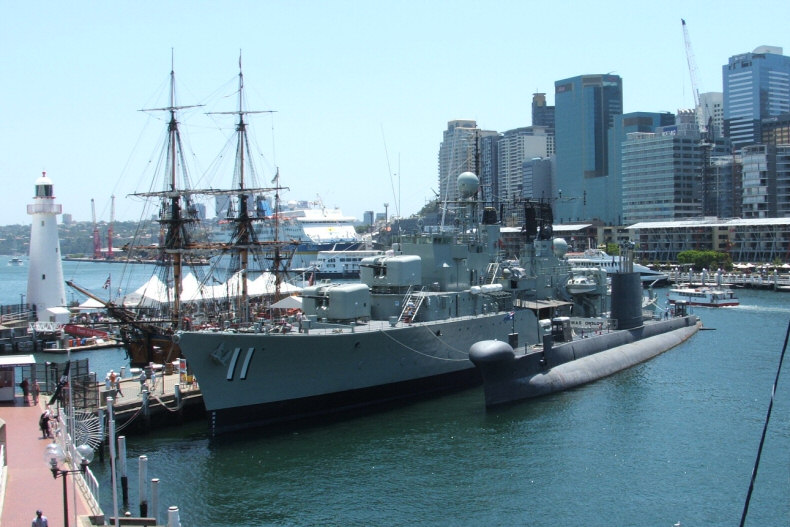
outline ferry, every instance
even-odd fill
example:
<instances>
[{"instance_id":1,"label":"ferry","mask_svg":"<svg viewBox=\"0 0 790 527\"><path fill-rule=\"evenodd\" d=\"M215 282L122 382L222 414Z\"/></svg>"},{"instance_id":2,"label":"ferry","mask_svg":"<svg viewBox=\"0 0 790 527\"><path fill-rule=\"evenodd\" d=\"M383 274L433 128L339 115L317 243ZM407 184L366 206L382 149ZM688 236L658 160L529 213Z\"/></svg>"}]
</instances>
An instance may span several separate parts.
<instances>
[{"instance_id":1,"label":"ferry","mask_svg":"<svg viewBox=\"0 0 790 527\"><path fill-rule=\"evenodd\" d=\"M569 252L567 255L567 262L576 268L600 268L605 270L609 274L615 273L621 270L621 257L616 255L610 255L600 249L588 249L583 252ZM668 281L668 275L637 263L633 263L633 271L639 273L641 281L644 285L662 284Z\"/></svg>"},{"instance_id":2,"label":"ferry","mask_svg":"<svg viewBox=\"0 0 790 527\"><path fill-rule=\"evenodd\" d=\"M668 293L668 303L673 304L680 302L686 302L690 305L696 306L711 307L739 306L739 300L733 291L727 288L713 287L696 287L684 286L670 289Z\"/></svg>"}]
</instances>

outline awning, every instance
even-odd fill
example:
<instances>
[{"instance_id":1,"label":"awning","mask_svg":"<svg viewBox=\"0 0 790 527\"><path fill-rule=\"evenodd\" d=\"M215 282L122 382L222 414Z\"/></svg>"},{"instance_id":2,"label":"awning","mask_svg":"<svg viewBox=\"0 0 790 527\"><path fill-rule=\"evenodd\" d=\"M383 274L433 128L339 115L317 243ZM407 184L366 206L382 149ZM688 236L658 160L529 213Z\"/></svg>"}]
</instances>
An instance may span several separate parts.
<instances>
[{"instance_id":1,"label":"awning","mask_svg":"<svg viewBox=\"0 0 790 527\"><path fill-rule=\"evenodd\" d=\"M519 307L536 310L542 309L553 308L570 305L573 303L563 301L551 300L547 300L527 301L523 300L519 301L517 298L515 305Z\"/></svg>"},{"instance_id":2,"label":"awning","mask_svg":"<svg viewBox=\"0 0 790 527\"><path fill-rule=\"evenodd\" d=\"M17 366L21 366L32 365L36 363L33 355L29 354L27 355L6 355L0 356L0 367Z\"/></svg>"}]
</instances>

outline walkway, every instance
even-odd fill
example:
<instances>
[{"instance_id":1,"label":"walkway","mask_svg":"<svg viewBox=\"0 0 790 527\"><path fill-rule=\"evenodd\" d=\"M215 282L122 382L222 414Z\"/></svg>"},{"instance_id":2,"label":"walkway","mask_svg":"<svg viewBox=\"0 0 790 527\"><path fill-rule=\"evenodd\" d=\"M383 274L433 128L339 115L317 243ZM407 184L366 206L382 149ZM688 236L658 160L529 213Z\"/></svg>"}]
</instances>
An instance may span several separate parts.
<instances>
[{"instance_id":1,"label":"walkway","mask_svg":"<svg viewBox=\"0 0 790 527\"><path fill-rule=\"evenodd\" d=\"M0 526L13 527L23 527L31 524L37 509L41 509L52 526L63 526L63 484L60 478L54 479L43 457L44 450L50 439L43 439L38 424L38 420L44 408L45 397L40 397L39 406L26 404L19 395L13 403L0 403L0 418L5 421L6 441L7 477L4 496L0 495ZM74 484L71 474L67 478L69 521L70 526L90 525L86 516L90 514L88 505ZM76 521L75 510L77 515L83 517Z\"/></svg>"}]
</instances>

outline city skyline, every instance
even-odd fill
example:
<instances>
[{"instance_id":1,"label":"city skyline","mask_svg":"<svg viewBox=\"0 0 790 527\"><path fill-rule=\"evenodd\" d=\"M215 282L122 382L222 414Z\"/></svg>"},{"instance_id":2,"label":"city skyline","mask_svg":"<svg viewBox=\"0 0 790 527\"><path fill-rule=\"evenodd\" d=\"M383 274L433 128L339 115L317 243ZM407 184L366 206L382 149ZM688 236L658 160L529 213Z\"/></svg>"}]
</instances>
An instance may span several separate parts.
<instances>
[{"instance_id":1,"label":"city skyline","mask_svg":"<svg viewBox=\"0 0 790 527\"><path fill-rule=\"evenodd\" d=\"M233 129L233 122L205 118L203 112L233 110L232 96L241 49L250 109L278 112L251 120L261 151L261 180L267 184L278 166L289 193L285 199L318 199L362 220L364 210L380 212L387 201L390 215L415 213L437 190L437 155L447 121L473 118L481 129L504 131L529 126L533 92L547 93L547 104L554 105L555 80L610 71L623 79L623 111L674 112L694 106L680 20L685 17L693 44L701 92L722 91L721 69L730 56L750 52L762 45L790 48L783 25L790 10L783 2L762 2L759 11L738 9L736 2L666 2L659 6L638 6L625 2L608 2L607 8L570 2L541 6L532 3L504 2L483 6L469 2L429 5L413 2L375 7L355 2L302 2L291 4L236 2L221 6L170 3L153 12L143 4L112 6L78 2L67 5L6 5L0 35L7 75L3 91L5 106L0 132L6 154L0 162L0 173L9 186L0 224L30 223L25 205L32 202L35 181L44 170L54 182L57 200L76 221L90 221L90 198L96 199L97 220L108 221L110 195L116 195L116 220L138 220L142 205L125 196L147 190L147 172L165 123L138 110L162 105L173 49L180 104L200 104L214 96L215 107L189 111L182 119L196 163L193 173L197 187ZM610 14L628 10L628 24Z\"/></svg>"}]
</instances>

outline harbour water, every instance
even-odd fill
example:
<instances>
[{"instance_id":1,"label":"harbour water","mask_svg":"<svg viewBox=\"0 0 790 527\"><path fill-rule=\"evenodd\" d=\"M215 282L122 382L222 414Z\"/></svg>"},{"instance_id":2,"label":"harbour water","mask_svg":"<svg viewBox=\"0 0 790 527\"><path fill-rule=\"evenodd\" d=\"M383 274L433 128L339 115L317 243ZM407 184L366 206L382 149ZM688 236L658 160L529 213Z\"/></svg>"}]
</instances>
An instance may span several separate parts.
<instances>
[{"instance_id":1,"label":"harbour water","mask_svg":"<svg viewBox=\"0 0 790 527\"><path fill-rule=\"evenodd\" d=\"M372 415L304 428L250 432L209 440L204 421L128 439L131 510L137 514L136 457L149 456L148 476L160 478L160 518L171 504L179 507L184 527L259 525L521 525L544 526L571 525L737 525L742 512L790 316L790 295L756 290L739 290L740 307L696 310L707 328L682 345L649 362L584 387L491 412L484 410L482 387ZM775 526L790 524L790 378L785 364L779 383L746 525ZM115 264L79 264L64 261L64 274L98 291ZM0 280L0 303L14 303L24 291L26 268L0 267L0 276L24 270L24 281ZM123 350L100 350L86 354L97 373L123 365ZM108 464L94 461L92 467L102 486L102 505L109 514L113 509Z\"/></svg>"}]
</instances>

